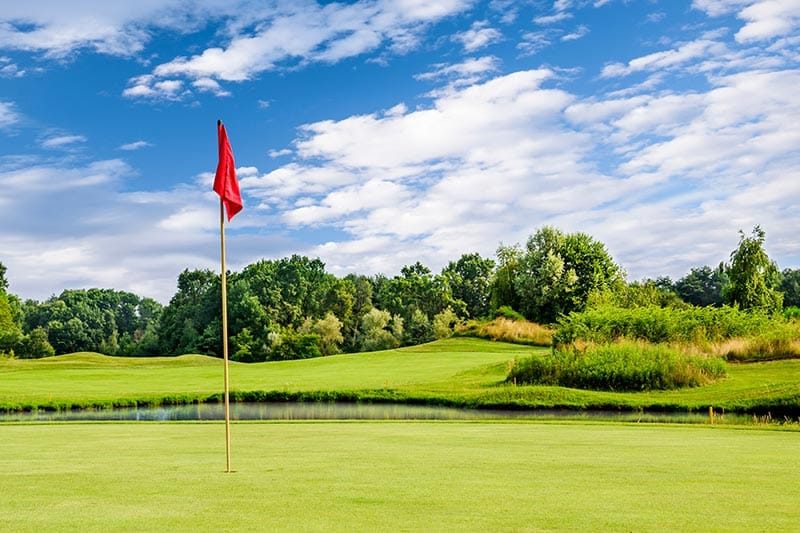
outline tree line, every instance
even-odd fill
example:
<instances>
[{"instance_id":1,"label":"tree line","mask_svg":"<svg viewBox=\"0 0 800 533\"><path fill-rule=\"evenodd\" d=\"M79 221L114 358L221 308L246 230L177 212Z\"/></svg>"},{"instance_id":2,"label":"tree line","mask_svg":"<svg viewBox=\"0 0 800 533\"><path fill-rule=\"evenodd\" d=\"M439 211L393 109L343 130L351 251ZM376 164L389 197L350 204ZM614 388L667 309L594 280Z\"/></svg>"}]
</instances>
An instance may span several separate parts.
<instances>
[{"instance_id":1,"label":"tree line","mask_svg":"<svg viewBox=\"0 0 800 533\"><path fill-rule=\"evenodd\" d=\"M695 268L675 282L665 277L627 283L623 269L614 261L602 243L583 233L568 233L546 226L530 236L525 245L500 245L493 260L472 252L448 263L437 275L420 262L403 267L397 276L351 274L340 278L326 271L323 261L297 255L280 259L258 261L228 275L229 346L232 359L247 362L304 358L347 352L370 351L422 343L452 334L454 327L466 320L490 318L501 309L510 309L535 322L547 324L599 301L625 307L645 305L672 306L732 306L776 312L785 307L800 306L800 268L780 271L764 250L765 233L757 225L749 236L743 233L728 262ZM70 289L43 301L23 300L7 292L6 268L0 262L0 353L28 358L80 351L93 351L111 355L176 355L193 352L221 357L220 275L209 270L185 270L178 276L176 292L166 306L128 292L109 289Z\"/></svg>"}]
</instances>

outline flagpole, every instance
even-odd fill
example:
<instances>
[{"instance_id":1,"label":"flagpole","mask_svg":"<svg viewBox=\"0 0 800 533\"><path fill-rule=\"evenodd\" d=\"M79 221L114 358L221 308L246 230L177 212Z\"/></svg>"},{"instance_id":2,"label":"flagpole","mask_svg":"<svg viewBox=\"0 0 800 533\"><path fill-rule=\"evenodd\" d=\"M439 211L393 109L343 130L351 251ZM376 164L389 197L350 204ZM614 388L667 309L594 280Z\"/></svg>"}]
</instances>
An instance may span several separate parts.
<instances>
[{"instance_id":1,"label":"flagpole","mask_svg":"<svg viewBox=\"0 0 800 533\"><path fill-rule=\"evenodd\" d=\"M226 473L231 473L231 451L230 418L229 383L228 343L227 304L227 281L225 257L224 210L222 197L220 200L220 232L221 254L221 294L222 316L222 337L224 368L224 401L225 423L226 445Z\"/></svg>"}]
</instances>

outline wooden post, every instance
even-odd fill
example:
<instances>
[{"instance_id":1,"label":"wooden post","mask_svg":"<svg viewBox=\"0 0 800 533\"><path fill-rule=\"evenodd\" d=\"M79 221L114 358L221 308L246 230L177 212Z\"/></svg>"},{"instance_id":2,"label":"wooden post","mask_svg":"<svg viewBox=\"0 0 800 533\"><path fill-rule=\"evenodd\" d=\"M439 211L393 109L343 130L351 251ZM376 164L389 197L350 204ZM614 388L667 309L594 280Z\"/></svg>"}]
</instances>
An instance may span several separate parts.
<instances>
[{"instance_id":1,"label":"wooden post","mask_svg":"<svg viewBox=\"0 0 800 533\"><path fill-rule=\"evenodd\" d=\"M231 451L230 418L229 381L228 348L227 300L227 281L225 255L224 216L224 209L222 198L220 198L220 231L221 253L221 303L222 325L222 337L224 368L224 402L225 424L226 450L226 473L231 473Z\"/></svg>"}]
</instances>

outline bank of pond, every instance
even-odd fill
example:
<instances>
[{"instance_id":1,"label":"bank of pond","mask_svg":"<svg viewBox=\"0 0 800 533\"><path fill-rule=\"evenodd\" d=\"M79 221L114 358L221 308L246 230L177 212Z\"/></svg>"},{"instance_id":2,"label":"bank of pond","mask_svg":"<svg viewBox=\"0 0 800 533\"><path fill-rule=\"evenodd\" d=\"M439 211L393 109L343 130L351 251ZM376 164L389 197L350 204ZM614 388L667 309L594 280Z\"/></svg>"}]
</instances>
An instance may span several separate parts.
<instances>
[{"instance_id":1,"label":"bank of pond","mask_svg":"<svg viewBox=\"0 0 800 533\"><path fill-rule=\"evenodd\" d=\"M236 421L291 421L316 420L327 421L402 420L425 421L566 421L732 425L776 425L800 428L800 417L774 417L769 413L762 415L731 413L711 409L707 412L673 412L551 409L480 409L425 405L336 402L242 402L231 404L231 420ZM0 413L0 422L12 423L29 422L105 422L110 421L145 422L219 421L224 419L224 406L218 402L183 405L128 407L94 409L38 410Z\"/></svg>"}]
</instances>

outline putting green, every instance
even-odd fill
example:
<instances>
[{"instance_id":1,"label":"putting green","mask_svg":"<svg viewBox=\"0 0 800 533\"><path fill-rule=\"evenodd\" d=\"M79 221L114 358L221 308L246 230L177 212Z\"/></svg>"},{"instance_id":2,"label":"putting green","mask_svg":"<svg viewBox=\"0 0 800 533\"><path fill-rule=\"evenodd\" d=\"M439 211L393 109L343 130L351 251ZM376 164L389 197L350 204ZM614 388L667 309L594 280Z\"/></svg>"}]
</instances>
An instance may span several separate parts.
<instances>
[{"instance_id":1,"label":"putting green","mask_svg":"<svg viewBox=\"0 0 800 533\"><path fill-rule=\"evenodd\" d=\"M224 430L219 423L103 423L0 425L0 531L80 530L85 531L134 530L162 531L279 530L683 530L795 531L800 523L800 433L762 429L567 423L359 422L243 423L233 425L233 474L224 474Z\"/></svg>"}]
</instances>

